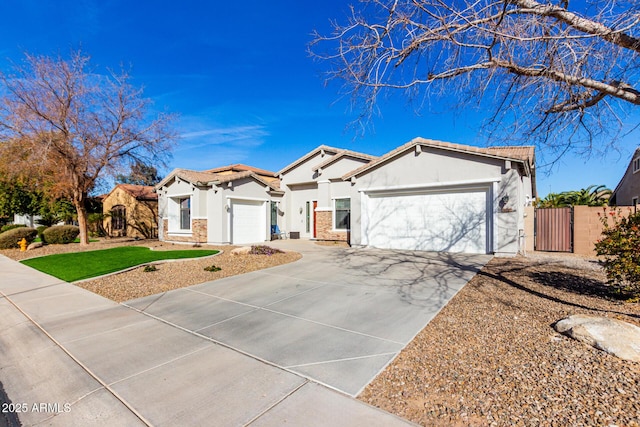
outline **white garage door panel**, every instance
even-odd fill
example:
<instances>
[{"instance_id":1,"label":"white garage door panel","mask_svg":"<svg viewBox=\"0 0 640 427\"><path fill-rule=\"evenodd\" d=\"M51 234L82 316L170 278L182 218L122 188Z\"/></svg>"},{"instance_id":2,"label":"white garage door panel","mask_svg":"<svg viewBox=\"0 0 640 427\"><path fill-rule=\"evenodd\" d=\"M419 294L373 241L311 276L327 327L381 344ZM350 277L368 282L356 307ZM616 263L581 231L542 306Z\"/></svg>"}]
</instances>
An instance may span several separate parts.
<instances>
[{"instance_id":1,"label":"white garage door panel","mask_svg":"<svg viewBox=\"0 0 640 427\"><path fill-rule=\"evenodd\" d=\"M487 190L460 192L402 195L370 196L363 219L363 236L371 246L382 248L412 250L441 251L471 253L487 253Z\"/></svg>"},{"instance_id":2,"label":"white garage door panel","mask_svg":"<svg viewBox=\"0 0 640 427\"><path fill-rule=\"evenodd\" d=\"M240 244L261 242L265 240L266 230L266 214L264 208L264 202L258 201L231 200L231 242L234 244Z\"/></svg>"}]
</instances>

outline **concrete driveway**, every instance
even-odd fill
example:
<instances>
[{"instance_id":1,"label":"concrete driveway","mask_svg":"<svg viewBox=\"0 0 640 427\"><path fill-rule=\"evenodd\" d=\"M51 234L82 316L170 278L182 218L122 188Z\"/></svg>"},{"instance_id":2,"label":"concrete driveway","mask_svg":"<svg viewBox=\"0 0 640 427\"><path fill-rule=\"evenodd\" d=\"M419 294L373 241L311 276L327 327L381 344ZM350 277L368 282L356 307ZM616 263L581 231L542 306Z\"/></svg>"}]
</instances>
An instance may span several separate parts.
<instances>
[{"instance_id":1,"label":"concrete driveway","mask_svg":"<svg viewBox=\"0 0 640 427\"><path fill-rule=\"evenodd\" d=\"M307 241L275 241L273 245L301 251L305 257L296 263L143 298L120 305L72 285L47 276L0 256L0 380L13 403L26 404L28 409L18 415L23 424L72 425L280 425L286 422L292 425L372 426L401 425L406 422L348 397L357 395L403 348L490 257L326 248Z\"/></svg>"},{"instance_id":2,"label":"concrete driveway","mask_svg":"<svg viewBox=\"0 0 640 427\"><path fill-rule=\"evenodd\" d=\"M296 263L215 281L131 301L124 304L150 316L215 341L236 350L355 397L413 338L490 258L486 256L330 248L314 245L304 241L275 241L273 246L297 250L304 254L303 260Z\"/></svg>"}]
</instances>

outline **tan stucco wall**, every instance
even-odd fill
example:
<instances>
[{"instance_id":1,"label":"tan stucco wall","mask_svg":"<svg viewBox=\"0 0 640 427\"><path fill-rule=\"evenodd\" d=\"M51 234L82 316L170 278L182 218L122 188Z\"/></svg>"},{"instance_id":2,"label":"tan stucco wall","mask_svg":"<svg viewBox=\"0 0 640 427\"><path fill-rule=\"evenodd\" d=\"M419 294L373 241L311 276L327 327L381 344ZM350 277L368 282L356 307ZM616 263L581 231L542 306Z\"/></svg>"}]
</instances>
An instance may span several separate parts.
<instances>
[{"instance_id":1,"label":"tan stucco wall","mask_svg":"<svg viewBox=\"0 0 640 427\"><path fill-rule=\"evenodd\" d=\"M594 247L596 242L601 238L603 227L601 219L603 215L610 216L612 212L620 211L620 215L627 216L635 211L633 207L620 207L616 208L602 207L575 206L573 213L573 253L585 256L597 256ZM535 210L532 206L525 209L526 216L525 219L525 249L527 253L533 253L535 245L535 237L534 233L535 227Z\"/></svg>"},{"instance_id":2,"label":"tan stucco wall","mask_svg":"<svg viewBox=\"0 0 640 427\"><path fill-rule=\"evenodd\" d=\"M156 237L158 225L158 205L157 201L140 201L124 190L120 188L115 188L103 201L103 214L109 214L115 205L123 205L126 210L126 236L143 238L150 237ZM116 237L112 229L111 217L107 216L103 221L103 225L110 236ZM140 230L154 230L152 236L147 236Z\"/></svg>"}]
</instances>

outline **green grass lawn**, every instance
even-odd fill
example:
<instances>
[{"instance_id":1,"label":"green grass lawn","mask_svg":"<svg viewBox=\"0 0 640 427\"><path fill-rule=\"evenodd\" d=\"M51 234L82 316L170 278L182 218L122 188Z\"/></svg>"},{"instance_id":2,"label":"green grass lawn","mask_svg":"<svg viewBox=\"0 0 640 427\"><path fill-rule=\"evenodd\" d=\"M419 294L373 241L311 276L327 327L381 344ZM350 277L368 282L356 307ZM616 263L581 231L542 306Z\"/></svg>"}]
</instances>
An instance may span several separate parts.
<instances>
[{"instance_id":1,"label":"green grass lawn","mask_svg":"<svg viewBox=\"0 0 640 427\"><path fill-rule=\"evenodd\" d=\"M220 252L215 250L187 250L153 251L148 248L135 246L125 246L110 249L62 254L51 255L20 261L24 264L40 271L68 282L86 279L122 270L139 265L161 260L194 258L212 255Z\"/></svg>"}]
</instances>

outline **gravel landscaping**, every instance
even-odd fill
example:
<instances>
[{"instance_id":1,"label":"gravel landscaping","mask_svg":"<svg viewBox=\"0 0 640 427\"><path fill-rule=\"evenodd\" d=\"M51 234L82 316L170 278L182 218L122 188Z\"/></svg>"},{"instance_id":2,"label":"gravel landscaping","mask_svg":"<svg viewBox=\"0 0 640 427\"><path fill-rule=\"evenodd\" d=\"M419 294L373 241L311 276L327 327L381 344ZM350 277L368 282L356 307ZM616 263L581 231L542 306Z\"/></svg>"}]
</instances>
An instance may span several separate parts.
<instances>
[{"instance_id":1,"label":"gravel landscaping","mask_svg":"<svg viewBox=\"0 0 640 427\"><path fill-rule=\"evenodd\" d=\"M231 250L237 246L216 246L202 245L197 247L159 242L154 240L138 241L123 239L105 239L98 242L92 243L87 247L82 247L76 244L62 245L48 245L32 251L21 252L17 249L3 250L0 253L13 259L19 260L31 257L82 250L96 250L125 245L138 245L160 250L214 249L222 252L217 255L196 260L163 262L154 263L155 271L145 272L143 266L124 272L76 283L76 285L115 301L120 302L226 277L263 269L295 261L301 258L300 253L288 252L269 255L252 255L248 254L232 255ZM219 266L219 271L205 271L204 267Z\"/></svg>"},{"instance_id":2,"label":"gravel landscaping","mask_svg":"<svg viewBox=\"0 0 640 427\"><path fill-rule=\"evenodd\" d=\"M637 426L640 422L640 364L622 360L556 333L551 326L568 315L580 313L614 317L640 326L640 304L618 301L605 284L605 276L596 262L569 255L563 256L535 255L527 258L494 259L472 280L374 381L359 395L361 400L424 426Z\"/></svg>"}]
</instances>

